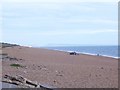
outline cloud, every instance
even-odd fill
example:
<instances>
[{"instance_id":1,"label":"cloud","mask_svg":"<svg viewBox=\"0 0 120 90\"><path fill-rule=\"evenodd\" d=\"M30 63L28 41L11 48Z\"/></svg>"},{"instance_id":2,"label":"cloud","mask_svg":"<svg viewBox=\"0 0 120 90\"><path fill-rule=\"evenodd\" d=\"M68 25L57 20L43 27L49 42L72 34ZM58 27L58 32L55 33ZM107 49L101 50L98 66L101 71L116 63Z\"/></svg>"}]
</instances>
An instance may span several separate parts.
<instances>
[{"instance_id":1,"label":"cloud","mask_svg":"<svg viewBox=\"0 0 120 90\"><path fill-rule=\"evenodd\" d=\"M2 2L15 3L31 3L35 2L44 3L69 3L78 2L76 3L81 2L118 2L118 0L2 0Z\"/></svg>"},{"instance_id":2,"label":"cloud","mask_svg":"<svg viewBox=\"0 0 120 90\"><path fill-rule=\"evenodd\" d=\"M118 2L118 0L2 0L5 2L34 2L47 3L52 3L50 2L54 3L53 2L59 3L63 2L61 3L72 2Z\"/></svg>"},{"instance_id":3,"label":"cloud","mask_svg":"<svg viewBox=\"0 0 120 90\"><path fill-rule=\"evenodd\" d=\"M100 18L102 19L98 18L100 19L96 18L92 18L94 19L65 19L60 21L60 22L69 23L100 23L104 24L102 23L107 24L112 24L113 25L114 24L115 25L119 22L117 21L108 19L104 19Z\"/></svg>"},{"instance_id":4,"label":"cloud","mask_svg":"<svg viewBox=\"0 0 120 90\"><path fill-rule=\"evenodd\" d=\"M47 21L46 22L50 21L53 22L53 21L59 23L77 23L96 23L101 24L99 23L105 24L109 24L116 25L117 23L117 21L113 20L117 18L116 17L113 10L106 12L110 15L105 14L104 16L103 14L107 10L102 10L105 5L101 6L103 8L98 7L99 4L95 4L98 6L94 6L94 4L90 4L88 5L84 3L85 4L76 4L78 3L72 4L59 4L53 3L51 4L47 3L41 4L34 3L30 4L5 4L3 10L3 16L5 19L14 20L16 19L16 23L18 19L20 21L18 22L25 20L25 22L29 21L34 22L35 20L39 22L41 21L43 22ZM107 5L106 8L112 8L112 7L111 3L110 5ZM96 14L97 16L97 17L95 16ZM18 1L20 0L15 0ZM114 15L114 19L113 17ZM101 12L98 12L99 11ZM109 17L111 18L108 18Z\"/></svg>"},{"instance_id":5,"label":"cloud","mask_svg":"<svg viewBox=\"0 0 120 90\"><path fill-rule=\"evenodd\" d=\"M31 33L31 35L35 35L46 36L57 36L60 35L58 36L67 35L65 36L70 35L68 36L73 35L91 35L95 34L108 33L118 33L118 30L108 29L104 29L102 30L63 30L59 31L61 30L57 31L43 31L35 33Z\"/></svg>"},{"instance_id":6,"label":"cloud","mask_svg":"<svg viewBox=\"0 0 120 90\"><path fill-rule=\"evenodd\" d=\"M20 12L25 12L21 14L22 15L24 15L24 13L27 14L25 13L29 14L37 12L41 13L45 12L44 13L46 12L47 13L49 12L54 13L58 12L57 13L59 12L60 13L64 12L62 13L68 13L68 11L71 15L72 13L77 11L78 12L91 12L96 10L96 7L90 7L91 3L88 5L87 5L84 3L68 3L62 4L64 3L60 4L62 3L30 3L32 4L28 3L26 5L26 3L24 4L19 3L15 4L3 4L3 11L6 15L8 13L9 15L9 12L11 16L12 15L15 13L19 13L20 14Z\"/></svg>"}]
</instances>

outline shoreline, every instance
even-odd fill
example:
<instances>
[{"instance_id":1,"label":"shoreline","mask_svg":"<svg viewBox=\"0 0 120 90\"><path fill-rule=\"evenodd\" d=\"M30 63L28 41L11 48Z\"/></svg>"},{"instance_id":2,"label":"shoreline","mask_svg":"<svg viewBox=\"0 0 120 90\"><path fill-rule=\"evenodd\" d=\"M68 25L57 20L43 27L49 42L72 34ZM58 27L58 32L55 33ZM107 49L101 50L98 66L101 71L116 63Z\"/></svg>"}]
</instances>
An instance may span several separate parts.
<instances>
[{"instance_id":1,"label":"shoreline","mask_svg":"<svg viewBox=\"0 0 120 90\"><path fill-rule=\"evenodd\" d=\"M86 55L97 56L97 54L89 53L84 52L72 51L63 50L55 49L43 48L41 49L46 49L56 51L67 52L68 53L73 52L77 52L75 53ZM104 57L113 58L118 60L120 57L111 56L107 55L103 55L98 53L101 57ZM33 48L37 48L35 47L30 47Z\"/></svg>"}]
</instances>

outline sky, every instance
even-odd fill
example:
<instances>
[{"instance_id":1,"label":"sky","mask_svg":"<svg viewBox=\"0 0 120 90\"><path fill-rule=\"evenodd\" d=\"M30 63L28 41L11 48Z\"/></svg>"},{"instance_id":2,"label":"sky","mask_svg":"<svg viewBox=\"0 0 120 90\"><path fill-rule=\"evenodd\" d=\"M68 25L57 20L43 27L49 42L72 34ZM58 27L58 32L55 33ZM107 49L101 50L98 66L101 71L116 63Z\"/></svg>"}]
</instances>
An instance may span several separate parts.
<instances>
[{"instance_id":1,"label":"sky","mask_svg":"<svg viewBox=\"0 0 120 90\"><path fill-rule=\"evenodd\" d=\"M84 45L117 45L118 43L118 5L117 1L113 0L104 0L100 2L94 0L88 1L89 0L84 0L84 2L79 0L3 0L2 5L2 7L0 7L1 12L2 10L2 15L0 12L0 20L3 22L0 22L1 27L2 27L0 31L1 35L2 36L1 41L5 42L14 43L22 45L35 46L50 46L79 45L83 46Z\"/></svg>"}]
</instances>

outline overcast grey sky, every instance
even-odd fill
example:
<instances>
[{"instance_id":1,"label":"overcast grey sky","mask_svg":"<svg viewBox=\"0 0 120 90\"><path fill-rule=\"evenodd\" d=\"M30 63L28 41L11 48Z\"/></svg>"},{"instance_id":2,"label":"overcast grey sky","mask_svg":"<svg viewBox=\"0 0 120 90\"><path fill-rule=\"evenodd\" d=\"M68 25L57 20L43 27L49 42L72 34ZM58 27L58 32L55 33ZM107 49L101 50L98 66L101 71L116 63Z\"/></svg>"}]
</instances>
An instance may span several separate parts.
<instances>
[{"instance_id":1,"label":"overcast grey sky","mask_svg":"<svg viewBox=\"0 0 120 90\"><path fill-rule=\"evenodd\" d=\"M77 0L71 0L71 2L68 2L65 0L66 2L55 2L54 0L50 0L53 2L37 2L37 0L33 1L33 0L28 1L26 0L22 0L19 2L14 1L16 0L5 0L5 1L2 5L2 26L3 36L2 41L7 42L13 43L17 43L23 45L39 46L60 45L117 45L118 37L118 25L117 21L118 17L117 2L77 2Z\"/></svg>"}]
</instances>

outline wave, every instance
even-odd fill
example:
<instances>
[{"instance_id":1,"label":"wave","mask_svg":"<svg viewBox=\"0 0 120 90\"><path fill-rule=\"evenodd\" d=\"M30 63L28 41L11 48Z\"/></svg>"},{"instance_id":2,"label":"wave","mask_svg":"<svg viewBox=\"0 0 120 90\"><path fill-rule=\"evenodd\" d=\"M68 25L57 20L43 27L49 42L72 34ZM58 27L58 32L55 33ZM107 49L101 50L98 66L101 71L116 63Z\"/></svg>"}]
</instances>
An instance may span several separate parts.
<instances>
[{"instance_id":1,"label":"wave","mask_svg":"<svg viewBox=\"0 0 120 90\"><path fill-rule=\"evenodd\" d=\"M111 56L109 55L105 55L97 53L98 54L84 52L73 51L71 50L66 50L54 49L47 48L47 49L52 50L65 52L70 52L68 53L73 52L75 52L81 54L91 55L96 56L99 54L99 56L108 57L112 58L119 59L120 57Z\"/></svg>"}]
</instances>

